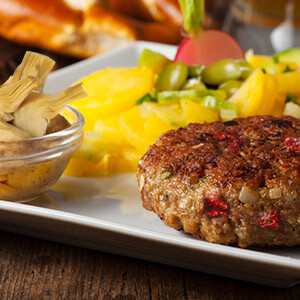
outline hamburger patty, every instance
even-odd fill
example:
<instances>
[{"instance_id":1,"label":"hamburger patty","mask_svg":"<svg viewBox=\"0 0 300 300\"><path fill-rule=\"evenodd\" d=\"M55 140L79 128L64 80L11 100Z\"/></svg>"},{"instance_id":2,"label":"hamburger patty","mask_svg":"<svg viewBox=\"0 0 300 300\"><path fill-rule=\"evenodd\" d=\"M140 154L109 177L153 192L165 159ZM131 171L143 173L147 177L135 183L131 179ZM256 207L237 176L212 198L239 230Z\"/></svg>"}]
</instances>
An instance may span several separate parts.
<instances>
[{"instance_id":1,"label":"hamburger patty","mask_svg":"<svg viewBox=\"0 0 300 300\"><path fill-rule=\"evenodd\" d=\"M137 174L143 205L147 209L155 212L167 225L211 242L226 244L237 244L241 247L256 246L291 246L300 245L300 120L290 117L254 116L246 118L235 119L224 123L218 122L207 124L191 124L185 128L169 131L162 135L154 145L150 146L146 154L140 159Z\"/></svg>"}]
</instances>

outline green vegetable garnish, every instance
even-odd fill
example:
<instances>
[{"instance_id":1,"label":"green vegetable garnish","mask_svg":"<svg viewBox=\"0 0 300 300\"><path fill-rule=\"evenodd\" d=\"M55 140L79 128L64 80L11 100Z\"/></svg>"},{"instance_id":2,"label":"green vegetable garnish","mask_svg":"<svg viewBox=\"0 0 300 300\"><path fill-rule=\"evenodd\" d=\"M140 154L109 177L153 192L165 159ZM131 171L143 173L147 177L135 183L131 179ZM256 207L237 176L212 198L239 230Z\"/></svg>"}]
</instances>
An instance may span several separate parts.
<instances>
[{"instance_id":1,"label":"green vegetable garnish","mask_svg":"<svg viewBox=\"0 0 300 300\"><path fill-rule=\"evenodd\" d=\"M171 177L171 173L168 171L165 172L161 174L161 178L162 180L169 179Z\"/></svg>"},{"instance_id":2,"label":"green vegetable garnish","mask_svg":"<svg viewBox=\"0 0 300 300\"><path fill-rule=\"evenodd\" d=\"M152 92L153 98L157 100L158 92L157 94L157 89L155 88L153 88ZM156 100L155 102L157 102Z\"/></svg>"},{"instance_id":3,"label":"green vegetable garnish","mask_svg":"<svg viewBox=\"0 0 300 300\"><path fill-rule=\"evenodd\" d=\"M261 67L263 69L269 74L276 74L276 69L277 71L276 64L279 62L283 62L294 63L298 65L299 67L300 63L300 48L292 48L285 50L276 54L265 62Z\"/></svg>"},{"instance_id":4,"label":"green vegetable garnish","mask_svg":"<svg viewBox=\"0 0 300 300\"><path fill-rule=\"evenodd\" d=\"M240 79L243 80L247 79L252 72L253 70L253 68L251 64L245 60L238 60L237 62L239 65L241 71L241 75Z\"/></svg>"},{"instance_id":5,"label":"green vegetable garnish","mask_svg":"<svg viewBox=\"0 0 300 300\"><path fill-rule=\"evenodd\" d=\"M205 1L203 0L179 0L179 3L184 17L183 26L184 30L188 33L195 35L200 31L201 31L203 27L204 17L205 5Z\"/></svg>"},{"instance_id":6,"label":"green vegetable garnish","mask_svg":"<svg viewBox=\"0 0 300 300\"><path fill-rule=\"evenodd\" d=\"M192 65L188 66L188 76L192 78L198 78L200 77L202 72L205 67L203 65L197 64L196 65Z\"/></svg>"},{"instance_id":7,"label":"green vegetable garnish","mask_svg":"<svg viewBox=\"0 0 300 300\"><path fill-rule=\"evenodd\" d=\"M287 65L285 69L285 71L284 69L282 73L286 73L291 72L294 70L292 69Z\"/></svg>"},{"instance_id":8,"label":"green vegetable garnish","mask_svg":"<svg viewBox=\"0 0 300 300\"><path fill-rule=\"evenodd\" d=\"M152 51L148 49L144 49L141 54L138 60L138 62L139 66L144 67L150 68L155 74L159 74L167 64L171 62L170 60L163 55L159 53Z\"/></svg>"},{"instance_id":9,"label":"green vegetable garnish","mask_svg":"<svg viewBox=\"0 0 300 300\"><path fill-rule=\"evenodd\" d=\"M204 176L200 178L199 181L199 182L203 183L207 182L209 178L207 177L209 176Z\"/></svg>"},{"instance_id":10,"label":"green vegetable garnish","mask_svg":"<svg viewBox=\"0 0 300 300\"><path fill-rule=\"evenodd\" d=\"M223 109L221 107L220 112L220 116L223 121L231 120L235 118L237 118L238 114L237 116L237 110Z\"/></svg>"},{"instance_id":11,"label":"green vegetable garnish","mask_svg":"<svg viewBox=\"0 0 300 300\"><path fill-rule=\"evenodd\" d=\"M223 120L228 120L237 117L237 104L233 103L223 100L226 96L226 92L219 90L210 90L195 90L173 91L167 91L158 93L158 102L163 103L169 101L174 101L182 99L189 99L197 101L203 106L212 109L220 111L220 115ZM221 99L217 96L221 96L224 98Z\"/></svg>"},{"instance_id":12,"label":"green vegetable garnish","mask_svg":"<svg viewBox=\"0 0 300 300\"><path fill-rule=\"evenodd\" d=\"M188 69L186 65L184 63L180 62L173 62L175 63L170 63L166 65L166 66L161 72L158 76L155 83L155 87L158 91L173 90L179 90L183 85L187 79L188 77Z\"/></svg>"},{"instance_id":13,"label":"green vegetable garnish","mask_svg":"<svg viewBox=\"0 0 300 300\"><path fill-rule=\"evenodd\" d=\"M187 80L181 88L181 90L196 90L194 89L201 90L205 90L206 88L205 84L202 82L200 78L191 78Z\"/></svg>"},{"instance_id":14,"label":"green vegetable garnish","mask_svg":"<svg viewBox=\"0 0 300 300\"><path fill-rule=\"evenodd\" d=\"M191 90L171 91L165 91L158 93L157 99L158 98L158 103L163 103L169 101L174 101L182 99L186 99L199 100L207 96L212 96L221 99L225 99L226 97L226 92L221 90L216 90L206 89L200 90L194 89L196 90Z\"/></svg>"},{"instance_id":15,"label":"green vegetable garnish","mask_svg":"<svg viewBox=\"0 0 300 300\"><path fill-rule=\"evenodd\" d=\"M221 84L218 89L221 90L225 91L227 95L227 97L230 97L241 87L242 83L241 81L235 80L230 80Z\"/></svg>"},{"instance_id":16,"label":"green vegetable garnish","mask_svg":"<svg viewBox=\"0 0 300 300\"><path fill-rule=\"evenodd\" d=\"M291 102L296 104L300 104L298 102L298 97L295 95L289 92L288 92L286 96L285 104L286 103L287 103Z\"/></svg>"},{"instance_id":17,"label":"green vegetable garnish","mask_svg":"<svg viewBox=\"0 0 300 300\"><path fill-rule=\"evenodd\" d=\"M217 110L228 110L237 112L237 104L222 100L212 96L205 96L200 102L201 105L205 107Z\"/></svg>"},{"instance_id":18,"label":"green vegetable garnish","mask_svg":"<svg viewBox=\"0 0 300 300\"><path fill-rule=\"evenodd\" d=\"M169 166L168 165L164 165L166 166L162 167L161 171L163 172L168 171L169 171Z\"/></svg>"},{"instance_id":19,"label":"green vegetable garnish","mask_svg":"<svg viewBox=\"0 0 300 300\"><path fill-rule=\"evenodd\" d=\"M279 63L279 57L275 56L272 57L274 63L277 64Z\"/></svg>"},{"instance_id":20,"label":"green vegetable garnish","mask_svg":"<svg viewBox=\"0 0 300 300\"><path fill-rule=\"evenodd\" d=\"M158 102L158 101L156 97L152 97L150 93L148 93L146 94L138 100L136 102L137 107L139 105L140 105L145 102Z\"/></svg>"},{"instance_id":21,"label":"green vegetable garnish","mask_svg":"<svg viewBox=\"0 0 300 300\"><path fill-rule=\"evenodd\" d=\"M236 80L240 78L242 74L241 68L238 62L232 59L225 59L216 62L210 65L203 70L201 74L202 80L205 84L211 85L215 85L216 86L221 84L226 81L231 80Z\"/></svg>"}]
</instances>

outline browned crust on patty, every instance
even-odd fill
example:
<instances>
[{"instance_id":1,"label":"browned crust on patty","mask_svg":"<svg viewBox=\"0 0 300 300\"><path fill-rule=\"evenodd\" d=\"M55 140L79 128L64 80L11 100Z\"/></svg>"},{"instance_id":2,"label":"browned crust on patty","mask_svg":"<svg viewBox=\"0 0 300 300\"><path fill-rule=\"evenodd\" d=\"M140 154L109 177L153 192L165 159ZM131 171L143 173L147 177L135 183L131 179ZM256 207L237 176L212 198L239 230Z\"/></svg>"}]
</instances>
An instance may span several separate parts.
<instances>
[{"instance_id":1,"label":"browned crust on patty","mask_svg":"<svg viewBox=\"0 0 300 300\"><path fill-rule=\"evenodd\" d=\"M286 142L287 138L300 138L300 120L290 117L255 116L223 123L217 122L210 124L191 124L185 128L170 131L162 135L154 145L150 146L147 152L140 160L138 170L138 178L143 204L146 209L154 211L166 224L176 229L185 231L211 242L230 244L236 243L242 247L253 245L265 246L284 245L289 246L300 245L300 154L288 148ZM240 192L245 189L251 194L250 200L245 203L240 200ZM218 194L220 205L215 205L210 198ZM281 196L274 199L271 194L275 190L281 190Z\"/></svg>"}]
</instances>

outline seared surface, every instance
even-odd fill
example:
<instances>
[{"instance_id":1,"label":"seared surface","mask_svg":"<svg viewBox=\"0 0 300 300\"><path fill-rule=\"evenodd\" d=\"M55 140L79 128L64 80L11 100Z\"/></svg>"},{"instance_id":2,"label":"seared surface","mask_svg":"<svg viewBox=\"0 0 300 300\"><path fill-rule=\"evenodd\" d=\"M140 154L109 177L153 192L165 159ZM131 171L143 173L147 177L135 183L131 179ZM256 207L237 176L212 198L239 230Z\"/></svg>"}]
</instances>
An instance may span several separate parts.
<instances>
[{"instance_id":1,"label":"seared surface","mask_svg":"<svg viewBox=\"0 0 300 300\"><path fill-rule=\"evenodd\" d=\"M186 128L170 131L161 136L157 142L149 148L146 154L140 160L138 170L138 178L143 204L146 209L154 211L167 225L212 242L227 244L237 244L242 247L253 245L265 246L284 245L291 246L300 244L300 120L290 117L255 116L223 123L219 122L208 124L191 124Z\"/></svg>"}]
</instances>

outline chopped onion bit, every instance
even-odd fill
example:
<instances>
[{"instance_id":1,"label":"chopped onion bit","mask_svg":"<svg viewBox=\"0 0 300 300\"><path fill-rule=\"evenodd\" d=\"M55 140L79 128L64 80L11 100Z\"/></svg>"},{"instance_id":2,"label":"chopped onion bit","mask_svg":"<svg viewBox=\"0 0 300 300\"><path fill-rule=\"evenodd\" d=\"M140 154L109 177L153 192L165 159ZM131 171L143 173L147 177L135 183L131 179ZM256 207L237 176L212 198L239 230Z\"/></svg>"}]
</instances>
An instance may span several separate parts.
<instances>
[{"instance_id":1,"label":"chopped onion bit","mask_svg":"<svg viewBox=\"0 0 300 300\"><path fill-rule=\"evenodd\" d=\"M247 203L257 201L259 198L259 193L255 191L254 191L247 187L243 187L240 192L239 195L239 200L243 203Z\"/></svg>"},{"instance_id":2,"label":"chopped onion bit","mask_svg":"<svg viewBox=\"0 0 300 300\"><path fill-rule=\"evenodd\" d=\"M280 188L273 188L269 190L269 197L272 199L278 199L282 197L282 189Z\"/></svg>"}]
</instances>

